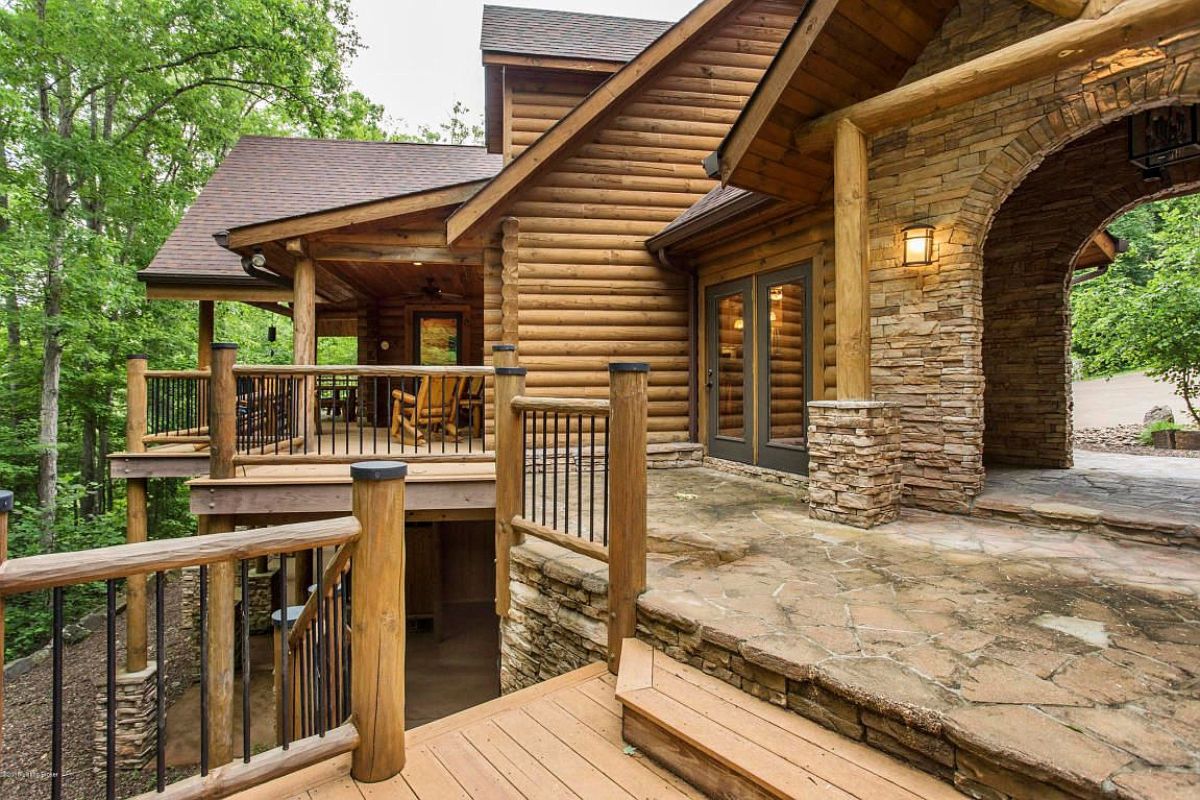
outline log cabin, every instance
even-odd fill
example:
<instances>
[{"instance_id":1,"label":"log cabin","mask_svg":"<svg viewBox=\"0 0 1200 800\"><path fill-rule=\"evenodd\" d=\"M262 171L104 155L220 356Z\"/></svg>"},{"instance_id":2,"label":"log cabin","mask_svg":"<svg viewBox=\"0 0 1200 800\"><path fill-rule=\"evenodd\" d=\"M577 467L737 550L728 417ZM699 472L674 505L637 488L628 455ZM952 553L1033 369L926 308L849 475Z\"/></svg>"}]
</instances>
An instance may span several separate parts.
<instances>
[{"instance_id":1,"label":"log cabin","mask_svg":"<svg viewBox=\"0 0 1200 800\"><path fill-rule=\"evenodd\" d=\"M197 301L201 323L197 370L168 376L131 361L130 451L115 458L130 485L130 545L90 564L68 559L0 567L0 596L82 580L130 578L130 614L145 614L144 573L188 564L209 568L209 621L234 615L233 565L260 558L319 587L282 624L278 731L294 748L231 764L232 644L228 625L212 623L204 664L213 705L205 735L218 770L178 789L178 796L219 797L283 776L263 797L308 791L357 797L382 780L400 797L483 796L500 785L523 797L560 783L563 796L788 796L877 797L1149 797L1197 787L1195 759L1165 772L1090 739L1083 755L1067 752L1075 724L1041 738L1043 711L1014 724L946 717L953 702L908 670L894 684L842 675L820 682L804 653L756 650L704 628L686 599L647 620L638 598L647 585L647 459L700 452L711 465L803 481L810 517L866 529L896 520L902 506L996 516L1014 512L981 496L991 464L1069 468L1072 462L1068 292L1120 254L1105 226L1138 203L1200 191L1200 0L705 0L675 23L487 6L481 43L486 95L486 143L477 147L245 138L235 147L143 276L149 298ZM404 571L404 525L494 520L495 606L505 640L506 697L411 734L406 764L403 674ZM212 335L214 301L248 302L293 318L293 365L244 367ZM160 475L192 476L192 510L205 519L203 544L148 549L139 483ZM328 619L343 613L349 564L358 576L353 651L332 673L352 685L351 700L322 706L330 673L307 666L327 654ZM319 336L356 336L358 365L314 365ZM532 539L572 552L567 561L538 560L522 544ZM480 380L486 393L451 406L444 387ZM1126 535L1137 525L1111 517L1105 535ZM652 757L649 763L618 756L626 741ZM1021 688L1001 706L1037 705ZM153 382L189 382L180 395ZM339 547L326 569L316 553Z\"/></svg>"}]
</instances>

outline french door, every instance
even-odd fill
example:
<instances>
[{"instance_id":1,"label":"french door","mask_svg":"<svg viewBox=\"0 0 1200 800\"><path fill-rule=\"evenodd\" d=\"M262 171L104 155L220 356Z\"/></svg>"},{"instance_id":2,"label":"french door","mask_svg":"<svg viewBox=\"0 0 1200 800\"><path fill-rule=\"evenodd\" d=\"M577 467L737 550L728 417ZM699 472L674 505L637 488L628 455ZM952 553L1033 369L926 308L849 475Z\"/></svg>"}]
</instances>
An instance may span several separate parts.
<instances>
[{"instance_id":1,"label":"french door","mask_svg":"<svg viewBox=\"0 0 1200 800\"><path fill-rule=\"evenodd\" d=\"M811 394L811 262L712 286L706 290L706 337L707 445L712 456L792 472L808 472L807 403Z\"/></svg>"}]
</instances>

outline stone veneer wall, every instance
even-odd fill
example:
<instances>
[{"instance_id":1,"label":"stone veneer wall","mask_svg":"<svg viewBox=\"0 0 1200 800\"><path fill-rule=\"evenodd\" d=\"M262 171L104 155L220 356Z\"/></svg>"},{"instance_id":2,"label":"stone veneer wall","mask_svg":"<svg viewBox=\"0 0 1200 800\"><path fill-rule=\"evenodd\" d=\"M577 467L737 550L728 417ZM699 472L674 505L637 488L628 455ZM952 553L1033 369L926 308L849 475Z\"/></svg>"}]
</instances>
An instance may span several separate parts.
<instances>
[{"instance_id":1,"label":"stone veneer wall","mask_svg":"<svg viewBox=\"0 0 1200 800\"><path fill-rule=\"evenodd\" d=\"M899 403L904 443L904 490L908 502L932 508L964 512L982 487L984 439L984 246L994 219L1004 201L1047 155L1108 123L1166 102L1195 102L1200 96L1200 39L1181 36L1162 47L1132 49L923 117L872 137L870 162L872 379L876 399ZM1060 24L1021 0L963 0L909 75L914 79L975 55L982 41L991 49ZM917 221L936 225L936 263L928 267L903 267L900 262L902 228Z\"/></svg>"},{"instance_id":2,"label":"stone veneer wall","mask_svg":"<svg viewBox=\"0 0 1200 800\"><path fill-rule=\"evenodd\" d=\"M1129 162L1128 123L1122 119L1111 123L1049 156L1017 189L997 214L984 249L983 296L983 363L986 382L984 452L986 461L1067 468L1072 465L1070 280L1075 257L1095 233L1115 217L1146 199L1191 193L1200 188L1200 162L1192 161L1170 167L1170 180L1146 180L1141 170Z\"/></svg>"},{"instance_id":3,"label":"stone veneer wall","mask_svg":"<svg viewBox=\"0 0 1200 800\"><path fill-rule=\"evenodd\" d=\"M607 566L592 559L570 553L552 544L531 539L512 550L510 581L511 603L509 618L501 620L501 691L507 694L598 661L607 660Z\"/></svg>"}]
</instances>

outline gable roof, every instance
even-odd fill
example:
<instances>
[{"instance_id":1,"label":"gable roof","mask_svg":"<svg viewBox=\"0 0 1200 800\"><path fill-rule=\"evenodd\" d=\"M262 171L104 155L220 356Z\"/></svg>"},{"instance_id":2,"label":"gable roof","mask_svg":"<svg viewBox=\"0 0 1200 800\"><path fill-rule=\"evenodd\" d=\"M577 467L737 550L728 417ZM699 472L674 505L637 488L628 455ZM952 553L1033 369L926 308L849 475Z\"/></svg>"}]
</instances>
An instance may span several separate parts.
<instances>
[{"instance_id":1,"label":"gable roof","mask_svg":"<svg viewBox=\"0 0 1200 800\"><path fill-rule=\"evenodd\" d=\"M525 183L550 168L554 160L573 144L581 139L619 103L646 83L683 47L706 34L722 21L730 10L746 4L750 0L705 0L590 94L568 114L506 166L500 174L477 194L457 209L447 221L447 240L452 244L496 212L499 206L514 195Z\"/></svg>"},{"instance_id":2,"label":"gable roof","mask_svg":"<svg viewBox=\"0 0 1200 800\"><path fill-rule=\"evenodd\" d=\"M247 136L237 142L140 277L149 282L187 279L199 282L256 284L242 269L239 256L219 246L212 237L218 232L487 179L499 172L503 160L480 147L383 142L367 142Z\"/></svg>"},{"instance_id":3,"label":"gable roof","mask_svg":"<svg viewBox=\"0 0 1200 800\"><path fill-rule=\"evenodd\" d=\"M673 23L660 21L551 10L484 5L480 48L485 52L622 62L631 60L669 29Z\"/></svg>"}]
</instances>

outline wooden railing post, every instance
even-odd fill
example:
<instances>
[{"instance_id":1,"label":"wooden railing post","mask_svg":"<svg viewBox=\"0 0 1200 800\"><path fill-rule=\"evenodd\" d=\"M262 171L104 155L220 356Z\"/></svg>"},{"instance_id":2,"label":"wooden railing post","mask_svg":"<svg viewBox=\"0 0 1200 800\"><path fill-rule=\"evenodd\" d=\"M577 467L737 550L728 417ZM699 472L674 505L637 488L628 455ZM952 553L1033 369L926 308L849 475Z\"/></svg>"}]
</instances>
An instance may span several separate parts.
<instances>
[{"instance_id":1,"label":"wooden railing post","mask_svg":"<svg viewBox=\"0 0 1200 800\"><path fill-rule=\"evenodd\" d=\"M648 412L647 403L649 365L642 363L612 363L610 367L610 413L607 438L610 479L609 589L608 604L608 670L616 675L619 666L622 640L636 635L636 600L646 587L647 477L646 449Z\"/></svg>"},{"instance_id":2,"label":"wooden railing post","mask_svg":"<svg viewBox=\"0 0 1200 800\"><path fill-rule=\"evenodd\" d=\"M148 661L146 575L138 575L127 578L126 645L126 671L132 673L146 669ZM127 359L127 403L126 452L139 453L146 451L144 441L148 428L147 380L148 356L134 354ZM148 533L147 482L145 478L131 478L126 481L126 502L127 508L126 543L146 542Z\"/></svg>"},{"instance_id":3,"label":"wooden railing post","mask_svg":"<svg viewBox=\"0 0 1200 800\"><path fill-rule=\"evenodd\" d=\"M361 740L352 757L352 776L359 781L371 783L387 780L398 774L405 766L405 660L406 638L405 589L405 481L408 466L400 462L364 462L351 466L353 512L363 529L353 557L353 633L351 639L351 692L353 717Z\"/></svg>"},{"instance_id":4,"label":"wooden railing post","mask_svg":"<svg viewBox=\"0 0 1200 800\"><path fill-rule=\"evenodd\" d=\"M512 408L512 399L525 393L526 369L514 366L496 366L495 371L495 459L496 481L495 580L496 614L501 617L508 617L511 602L509 582L511 546L520 543L520 538L513 530L511 522L521 511L522 486L524 479L523 427L520 413Z\"/></svg>"},{"instance_id":5,"label":"wooden railing post","mask_svg":"<svg viewBox=\"0 0 1200 800\"><path fill-rule=\"evenodd\" d=\"M234 458L237 441L237 404L236 379L233 371L237 357L237 345L228 343L213 343L212 348L211 371L209 383L210 398L209 405L210 465L210 477L214 479L226 479L234 477Z\"/></svg>"},{"instance_id":6,"label":"wooden railing post","mask_svg":"<svg viewBox=\"0 0 1200 800\"><path fill-rule=\"evenodd\" d=\"M235 561L211 564L208 570L208 604L206 624L207 650L202 656L207 659L210 768L232 761L233 749L235 574ZM236 448L237 418L236 380L233 371L237 356L237 345L215 342L212 346L209 413L210 449L210 478L231 479L235 474L233 461ZM229 516L209 515L202 529L207 535L233 531L233 521Z\"/></svg>"},{"instance_id":7,"label":"wooden railing post","mask_svg":"<svg viewBox=\"0 0 1200 800\"><path fill-rule=\"evenodd\" d=\"M8 517L13 508L14 496L10 490L0 490L0 565L7 559L8 543ZM0 594L0 662L4 661L5 643L5 628L4 621L5 603L4 596ZM3 747L3 734L4 681L2 673L0 673L0 752Z\"/></svg>"}]
</instances>

